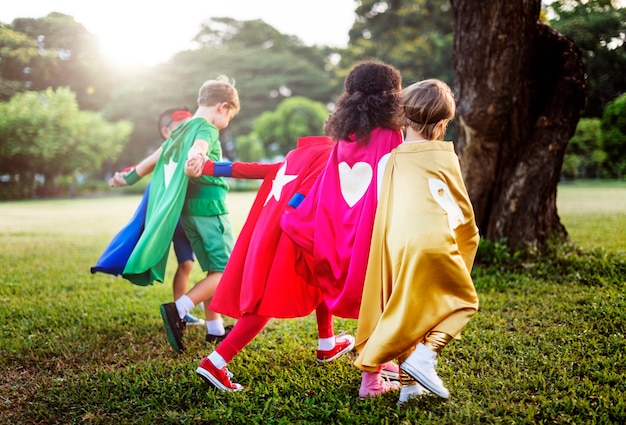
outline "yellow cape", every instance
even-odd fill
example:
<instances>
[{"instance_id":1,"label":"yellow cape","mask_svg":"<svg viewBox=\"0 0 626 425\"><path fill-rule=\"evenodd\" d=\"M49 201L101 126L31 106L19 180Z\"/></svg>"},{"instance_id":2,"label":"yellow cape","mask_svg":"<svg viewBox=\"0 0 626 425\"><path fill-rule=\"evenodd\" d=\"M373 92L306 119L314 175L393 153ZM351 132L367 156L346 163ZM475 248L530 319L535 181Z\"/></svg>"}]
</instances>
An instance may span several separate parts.
<instances>
[{"instance_id":1,"label":"yellow cape","mask_svg":"<svg viewBox=\"0 0 626 425\"><path fill-rule=\"evenodd\" d=\"M478 298L470 274L478 244L479 236L472 206L463 181L458 160L452 143L440 141L403 143L392 152L385 170L374 226L366 277L358 321L356 340L359 356L355 363L358 367L367 369L397 358L401 354L413 348L433 328L456 337L478 308Z\"/></svg>"}]
</instances>

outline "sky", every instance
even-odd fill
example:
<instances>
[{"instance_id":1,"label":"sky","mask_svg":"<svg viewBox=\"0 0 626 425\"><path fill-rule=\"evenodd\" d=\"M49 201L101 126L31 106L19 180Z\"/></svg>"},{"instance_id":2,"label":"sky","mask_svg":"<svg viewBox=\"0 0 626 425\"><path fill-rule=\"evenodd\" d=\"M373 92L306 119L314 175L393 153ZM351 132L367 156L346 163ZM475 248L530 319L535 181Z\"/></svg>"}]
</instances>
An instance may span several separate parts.
<instances>
[{"instance_id":1,"label":"sky","mask_svg":"<svg viewBox=\"0 0 626 425\"><path fill-rule=\"evenodd\" d=\"M52 12L58 12L71 16L97 37L103 54L120 66L153 65L167 61L177 52L193 48L192 38L199 32L201 23L207 19L217 17L227 17L239 20L262 20L284 34L296 36L308 45L323 45L337 47L346 47L348 40L348 33L354 21L355 0L187 0L140 2L136 0L112 0L104 1L82 0L6 0L0 8L0 22L9 24L16 18L41 18Z\"/></svg>"}]
</instances>

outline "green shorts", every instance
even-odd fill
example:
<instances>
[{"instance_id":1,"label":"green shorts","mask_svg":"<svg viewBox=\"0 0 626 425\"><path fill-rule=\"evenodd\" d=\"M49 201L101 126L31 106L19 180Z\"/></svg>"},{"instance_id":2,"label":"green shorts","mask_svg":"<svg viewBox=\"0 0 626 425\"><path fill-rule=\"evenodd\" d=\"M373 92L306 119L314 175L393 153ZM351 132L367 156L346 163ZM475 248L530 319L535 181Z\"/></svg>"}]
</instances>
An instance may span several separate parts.
<instances>
[{"instance_id":1,"label":"green shorts","mask_svg":"<svg viewBox=\"0 0 626 425\"><path fill-rule=\"evenodd\" d=\"M232 251L234 243L234 239L231 222L228 214L212 216L199 216L181 215L181 219L185 233L190 241L193 250L199 264L204 272L223 272Z\"/></svg>"}]
</instances>

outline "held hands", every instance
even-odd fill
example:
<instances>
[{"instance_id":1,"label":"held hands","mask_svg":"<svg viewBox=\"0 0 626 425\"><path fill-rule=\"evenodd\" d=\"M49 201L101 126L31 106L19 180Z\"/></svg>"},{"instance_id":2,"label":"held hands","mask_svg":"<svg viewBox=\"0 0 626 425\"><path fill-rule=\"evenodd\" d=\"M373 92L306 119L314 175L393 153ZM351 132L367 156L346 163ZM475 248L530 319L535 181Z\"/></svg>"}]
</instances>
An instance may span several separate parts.
<instances>
[{"instance_id":1,"label":"held hands","mask_svg":"<svg viewBox=\"0 0 626 425\"><path fill-rule=\"evenodd\" d=\"M114 188L119 187L127 186L127 184L124 178L125 172L115 172L114 176L109 180L109 186Z\"/></svg>"},{"instance_id":2,"label":"held hands","mask_svg":"<svg viewBox=\"0 0 626 425\"><path fill-rule=\"evenodd\" d=\"M208 158L207 156L201 153L198 153L187 160L185 164L185 174L189 177L196 178L201 176L205 162L207 162Z\"/></svg>"}]
</instances>

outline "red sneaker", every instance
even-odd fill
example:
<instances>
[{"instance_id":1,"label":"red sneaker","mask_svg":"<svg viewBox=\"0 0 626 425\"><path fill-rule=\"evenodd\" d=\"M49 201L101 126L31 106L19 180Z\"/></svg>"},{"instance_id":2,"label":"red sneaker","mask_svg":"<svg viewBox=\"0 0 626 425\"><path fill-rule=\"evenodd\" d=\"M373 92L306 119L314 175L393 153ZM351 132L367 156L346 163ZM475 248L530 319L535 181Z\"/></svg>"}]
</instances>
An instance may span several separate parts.
<instances>
[{"instance_id":1,"label":"red sneaker","mask_svg":"<svg viewBox=\"0 0 626 425\"><path fill-rule=\"evenodd\" d=\"M349 335L341 335L335 337L335 347L330 350L317 350L317 361L321 363L325 363L330 362L349 352L353 349L355 344L355 340L353 336Z\"/></svg>"},{"instance_id":2,"label":"red sneaker","mask_svg":"<svg viewBox=\"0 0 626 425\"><path fill-rule=\"evenodd\" d=\"M232 383L229 379L233 376L227 368L217 369L209 359L205 357L198 368L197 367L196 372L202 379L223 391L240 391L244 389L244 387L237 383Z\"/></svg>"}]
</instances>

